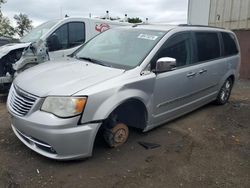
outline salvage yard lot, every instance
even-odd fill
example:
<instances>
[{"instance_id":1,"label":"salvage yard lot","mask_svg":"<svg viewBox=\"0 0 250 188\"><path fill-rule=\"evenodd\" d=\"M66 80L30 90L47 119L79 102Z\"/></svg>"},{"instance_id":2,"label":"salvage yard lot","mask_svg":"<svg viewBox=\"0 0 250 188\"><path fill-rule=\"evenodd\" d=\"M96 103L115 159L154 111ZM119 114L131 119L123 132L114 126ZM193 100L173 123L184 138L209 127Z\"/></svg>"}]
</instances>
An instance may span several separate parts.
<instances>
[{"instance_id":1,"label":"salvage yard lot","mask_svg":"<svg viewBox=\"0 0 250 188\"><path fill-rule=\"evenodd\" d=\"M210 104L172 122L146 133L142 133L136 130L132 130L128 143L118 149L111 149L106 146L102 139L98 139L95 145L94 152L94 156L85 160L62 162L51 160L41 156L32 151L22 144L15 136L11 129L9 117L4 103L0 103L0 187L94 187L120 187L193 187L250 187L250 81L239 81L235 87L229 103L223 106L218 106ZM161 147L150 150L146 150L137 143L140 141L150 142L160 144Z\"/></svg>"}]
</instances>

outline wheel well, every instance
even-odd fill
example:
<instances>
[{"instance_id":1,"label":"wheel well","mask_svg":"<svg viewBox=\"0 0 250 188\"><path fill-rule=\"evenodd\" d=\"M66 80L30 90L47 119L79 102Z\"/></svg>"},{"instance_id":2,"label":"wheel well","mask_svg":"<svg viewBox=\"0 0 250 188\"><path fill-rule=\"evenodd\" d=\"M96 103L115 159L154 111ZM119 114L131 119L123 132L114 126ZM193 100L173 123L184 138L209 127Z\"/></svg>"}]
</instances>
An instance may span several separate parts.
<instances>
[{"instance_id":1,"label":"wheel well","mask_svg":"<svg viewBox=\"0 0 250 188\"><path fill-rule=\"evenodd\" d=\"M232 81L234 85L235 80L235 76L233 75L231 75L227 78L230 78Z\"/></svg>"},{"instance_id":2,"label":"wheel well","mask_svg":"<svg viewBox=\"0 0 250 188\"><path fill-rule=\"evenodd\" d=\"M109 125L111 122L112 125L112 121L119 122L121 122L127 125L127 126L136 128L143 129L146 127L147 118L147 110L144 104L144 103L137 99L130 99L121 104L109 115L108 120L107 118Z\"/></svg>"}]
</instances>

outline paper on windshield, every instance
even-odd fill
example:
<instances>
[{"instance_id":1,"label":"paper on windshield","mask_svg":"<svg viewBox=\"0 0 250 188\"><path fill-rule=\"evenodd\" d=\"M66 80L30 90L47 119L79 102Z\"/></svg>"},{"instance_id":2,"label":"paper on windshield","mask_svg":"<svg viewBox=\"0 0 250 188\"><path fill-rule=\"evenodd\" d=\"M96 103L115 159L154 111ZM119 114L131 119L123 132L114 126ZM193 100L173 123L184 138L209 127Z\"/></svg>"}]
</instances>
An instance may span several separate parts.
<instances>
[{"instance_id":1,"label":"paper on windshield","mask_svg":"<svg viewBox=\"0 0 250 188\"><path fill-rule=\"evenodd\" d=\"M159 37L158 36L146 34L141 34L137 37L141 39L151 40L155 40Z\"/></svg>"}]
</instances>

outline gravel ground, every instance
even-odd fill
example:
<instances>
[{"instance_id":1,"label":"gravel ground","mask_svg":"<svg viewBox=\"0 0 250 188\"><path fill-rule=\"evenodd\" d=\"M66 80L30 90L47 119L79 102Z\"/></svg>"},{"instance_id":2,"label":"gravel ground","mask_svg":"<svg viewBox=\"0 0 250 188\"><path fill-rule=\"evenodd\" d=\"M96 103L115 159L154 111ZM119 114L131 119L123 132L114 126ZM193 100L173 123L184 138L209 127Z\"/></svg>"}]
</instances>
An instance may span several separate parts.
<instances>
[{"instance_id":1,"label":"gravel ground","mask_svg":"<svg viewBox=\"0 0 250 188\"><path fill-rule=\"evenodd\" d=\"M111 149L106 146L102 139L98 139L95 145L94 156L88 159L68 162L60 162L48 159L37 154L26 147L17 139L11 129L9 118L4 102L0 104L0 187L65 187L94 187L103 188L117 187L121 188L126 187L141 187L145 188L152 187L156 188L171 187L250 187L250 92L250 81L239 81L235 86L231 97L229 103L223 106L218 106L210 104L195 111L185 116L146 133L142 133L136 130L131 130L131 134L127 143L119 149ZM162 145L156 149L147 150L138 144L139 141L151 142Z\"/></svg>"}]
</instances>

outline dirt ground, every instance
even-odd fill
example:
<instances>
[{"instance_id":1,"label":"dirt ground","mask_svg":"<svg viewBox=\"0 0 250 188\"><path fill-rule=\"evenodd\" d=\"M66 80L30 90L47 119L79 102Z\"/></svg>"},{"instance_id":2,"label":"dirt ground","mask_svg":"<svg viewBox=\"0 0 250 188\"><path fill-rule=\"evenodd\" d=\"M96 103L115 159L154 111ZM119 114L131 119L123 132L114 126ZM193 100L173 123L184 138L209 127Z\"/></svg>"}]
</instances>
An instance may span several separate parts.
<instances>
[{"instance_id":1,"label":"dirt ground","mask_svg":"<svg viewBox=\"0 0 250 188\"><path fill-rule=\"evenodd\" d=\"M146 133L142 133L132 129L128 143L118 149L111 149L106 146L102 139L99 139L95 145L94 156L88 159L68 162L60 162L48 159L37 154L29 149L17 139L10 127L9 117L4 103L0 104L0 187L8 187L12 188L17 187L60 187L64 188L68 187L103 188L120 187L149 188L178 187L250 187L250 81L241 81L235 86L229 103L223 106L218 106L210 104L172 122ZM138 144L139 141L156 143L162 145L158 148L147 150Z\"/></svg>"}]
</instances>

